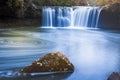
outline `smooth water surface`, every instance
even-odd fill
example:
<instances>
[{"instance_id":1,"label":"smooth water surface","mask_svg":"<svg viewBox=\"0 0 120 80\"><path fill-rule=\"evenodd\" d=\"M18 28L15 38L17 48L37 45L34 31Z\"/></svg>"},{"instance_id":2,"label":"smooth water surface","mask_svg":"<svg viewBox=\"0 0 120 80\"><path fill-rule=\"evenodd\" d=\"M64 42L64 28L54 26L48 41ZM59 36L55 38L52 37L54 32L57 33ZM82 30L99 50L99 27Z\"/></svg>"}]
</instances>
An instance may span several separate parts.
<instances>
[{"instance_id":1,"label":"smooth water surface","mask_svg":"<svg viewBox=\"0 0 120 80\"><path fill-rule=\"evenodd\" d=\"M34 28L30 29L24 28L17 29L13 28L14 29L0 29L0 80L48 80L107 80L107 77L113 72L120 72L120 33L115 31L111 31L93 30L84 30L64 29L48 29ZM33 61L49 52L53 52L55 51L59 51L66 55L68 57L75 67L75 71L70 75L66 77L63 77L66 75L60 75L54 74L47 76L40 76L34 77L28 77L24 79L18 78L13 78L14 76L12 72L20 69L28 65ZM11 79L7 77L12 77L12 79Z\"/></svg>"}]
</instances>

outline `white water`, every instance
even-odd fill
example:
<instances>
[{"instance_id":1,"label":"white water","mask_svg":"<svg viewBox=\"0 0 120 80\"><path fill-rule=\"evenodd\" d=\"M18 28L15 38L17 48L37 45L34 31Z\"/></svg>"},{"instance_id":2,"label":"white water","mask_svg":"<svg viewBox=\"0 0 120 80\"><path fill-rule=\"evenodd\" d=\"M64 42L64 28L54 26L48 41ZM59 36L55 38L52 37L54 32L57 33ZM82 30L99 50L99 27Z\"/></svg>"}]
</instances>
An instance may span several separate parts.
<instances>
[{"instance_id":1,"label":"white water","mask_svg":"<svg viewBox=\"0 0 120 80\"><path fill-rule=\"evenodd\" d=\"M42 12L43 16L43 26L48 27L68 27L73 28L78 27L82 27L87 28L85 27L90 28L97 28L98 26L99 21L99 17L101 10L99 7L94 7L86 6L88 7L84 6L79 6L77 7L44 7Z\"/></svg>"}]
</instances>

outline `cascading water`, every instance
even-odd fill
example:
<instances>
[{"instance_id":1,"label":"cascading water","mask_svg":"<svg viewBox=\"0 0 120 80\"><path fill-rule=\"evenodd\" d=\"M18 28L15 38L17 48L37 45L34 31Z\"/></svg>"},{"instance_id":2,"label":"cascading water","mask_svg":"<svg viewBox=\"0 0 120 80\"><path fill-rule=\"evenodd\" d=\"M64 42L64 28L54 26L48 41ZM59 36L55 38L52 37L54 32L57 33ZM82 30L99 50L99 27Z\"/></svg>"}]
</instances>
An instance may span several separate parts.
<instances>
[{"instance_id":1,"label":"cascading water","mask_svg":"<svg viewBox=\"0 0 120 80\"><path fill-rule=\"evenodd\" d=\"M42 12L43 16L43 26L48 27L73 27L71 28L78 27L84 27L93 28L97 28L97 27L99 20L99 16L101 9L98 7L91 7L80 6L76 7L44 7Z\"/></svg>"}]
</instances>

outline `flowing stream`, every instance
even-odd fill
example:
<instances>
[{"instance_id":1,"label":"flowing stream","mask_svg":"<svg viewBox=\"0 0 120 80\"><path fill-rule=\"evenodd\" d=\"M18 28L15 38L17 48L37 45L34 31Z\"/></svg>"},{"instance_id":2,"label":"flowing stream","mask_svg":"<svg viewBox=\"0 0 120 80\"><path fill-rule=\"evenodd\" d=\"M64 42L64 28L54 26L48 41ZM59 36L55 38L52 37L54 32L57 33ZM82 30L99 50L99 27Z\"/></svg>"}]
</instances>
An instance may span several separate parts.
<instances>
[{"instance_id":1,"label":"flowing stream","mask_svg":"<svg viewBox=\"0 0 120 80\"><path fill-rule=\"evenodd\" d=\"M118 31L113 31L107 30L109 31L103 30L88 30L68 29L58 29L30 28L32 29L26 28L12 28L10 29L0 29L0 80L107 80L107 77L113 72L120 72L120 32ZM68 57L75 67L75 71L71 74L66 73L56 74L51 74L47 75L46 73L41 73L40 75L34 76L36 75L30 76L23 76L25 75L19 77L19 74L16 75L16 71L28 65L33 61L42 56L50 52L54 52L55 51L59 51L66 55Z\"/></svg>"}]
</instances>

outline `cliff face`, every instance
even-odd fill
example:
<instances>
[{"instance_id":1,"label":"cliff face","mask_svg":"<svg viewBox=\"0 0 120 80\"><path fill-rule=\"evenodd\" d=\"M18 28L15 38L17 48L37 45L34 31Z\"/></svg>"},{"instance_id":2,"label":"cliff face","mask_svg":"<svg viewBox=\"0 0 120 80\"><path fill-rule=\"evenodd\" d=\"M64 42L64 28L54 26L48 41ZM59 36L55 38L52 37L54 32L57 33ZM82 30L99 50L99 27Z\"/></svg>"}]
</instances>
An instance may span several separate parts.
<instances>
[{"instance_id":1,"label":"cliff face","mask_svg":"<svg viewBox=\"0 0 120 80\"><path fill-rule=\"evenodd\" d=\"M100 19L99 26L100 28L104 28L117 29L119 28L120 30L120 2L118 3L119 2L115 3L114 3L104 6L102 12L101 10Z\"/></svg>"},{"instance_id":2,"label":"cliff face","mask_svg":"<svg viewBox=\"0 0 120 80\"><path fill-rule=\"evenodd\" d=\"M0 3L0 10L1 14L0 12L0 17L6 17L19 18L23 18L30 17L28 18L40 17L40 10L38 10L36 5L33 3L32 4L32 0L1 0Z\"/></svg>"},{"instance_id":3,"label":"cliff face","mask_svg":"<svg viewBox=\"0 0 120 80\"><path fill-rule=\"evenodd\" d=\"M41 14L42 16L41 11L41 10L37 8L37 6L31 1L33 0L0 0L0 28L10 27L14 27L19 26L19 27L26 26L41 26L41 21L42 23L41 18Z\"/></svg>"}]
</instances>

